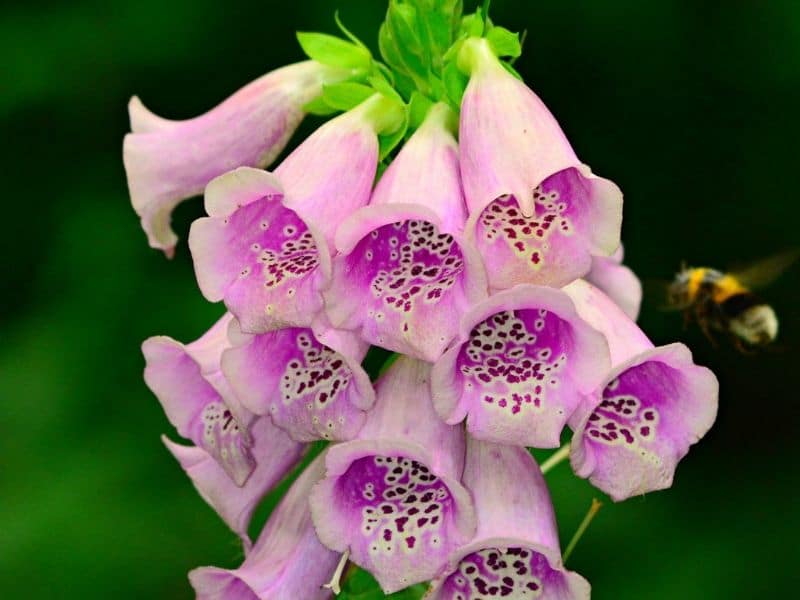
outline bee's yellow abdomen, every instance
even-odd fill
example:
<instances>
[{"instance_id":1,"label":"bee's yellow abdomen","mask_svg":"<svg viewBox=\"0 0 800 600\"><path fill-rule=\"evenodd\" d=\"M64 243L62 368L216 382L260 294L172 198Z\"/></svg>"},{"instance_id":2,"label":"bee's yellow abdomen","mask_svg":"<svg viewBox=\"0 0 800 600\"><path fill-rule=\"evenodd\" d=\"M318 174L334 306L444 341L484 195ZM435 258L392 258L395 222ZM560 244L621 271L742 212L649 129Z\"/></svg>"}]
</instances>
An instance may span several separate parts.
<instances>
[{"instance_id":1,"label":"bee's yellow abdomen","mask_svg":"<svg viewBox=\"0 0 800 600\"><path fill-rule=\"evenodd\" d=\"M715 283L712 295L712 298L715 303L720 304L732 296L750 291L744 286L734 277L730 275L725 275Z\"/></svg>"}]
</instances>

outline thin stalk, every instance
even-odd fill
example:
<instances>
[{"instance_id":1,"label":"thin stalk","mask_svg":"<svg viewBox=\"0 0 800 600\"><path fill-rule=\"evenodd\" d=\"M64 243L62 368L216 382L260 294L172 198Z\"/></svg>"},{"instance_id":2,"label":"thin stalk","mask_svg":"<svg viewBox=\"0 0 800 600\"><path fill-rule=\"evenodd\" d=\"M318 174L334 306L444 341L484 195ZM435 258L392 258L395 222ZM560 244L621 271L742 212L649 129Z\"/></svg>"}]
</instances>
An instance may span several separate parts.
<instances>
[{"instance_id":1,"label":"thin stalk","mask_svg":"<svg viewBox=\"0 0 800 600\"><path fill-rule=\"evenodd\" d=\"M594 498L588 511L572 538L566 548L562 556L563 563L566 563L572 552L601 507L602 507L602 503L598 499Z\"/></svg>"},{"instance_id":2,"label":"thin stalk","mask_svg":"<svg viewBox=\"0 0 800 600\"><path fill-rule=\"evenodd\" d=\"M544 461L540 467L542 474L546 474L556 466L568 458L570 450L570 443L567 442Z\"/></svg>"}]
</instances>

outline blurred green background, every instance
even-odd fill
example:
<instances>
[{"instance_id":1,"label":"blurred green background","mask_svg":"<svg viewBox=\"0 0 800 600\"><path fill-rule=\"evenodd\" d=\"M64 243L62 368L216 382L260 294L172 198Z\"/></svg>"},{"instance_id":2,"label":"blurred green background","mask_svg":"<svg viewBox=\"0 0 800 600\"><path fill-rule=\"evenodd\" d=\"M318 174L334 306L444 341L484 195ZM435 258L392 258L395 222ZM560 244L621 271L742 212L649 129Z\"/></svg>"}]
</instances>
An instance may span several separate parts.
<instances>
[{"instance_id":1,"label":"blurred green background","mask_svg":"<svg viewBox=\"0 0 800 600\"><path fill-rule=\"evenodd\" d=\"M157 437L172 430L141 378L140 341L161 332L186 341L197 337L222 310L205 302L196 288L185 239L190 221L202 213L198 200L179 208L174 223L183 240L172 262L149 248L128 202L120 145L127 128L126 100L135 92L158 114L177 119L198 115L256 76L301 56L292 32L298 29L333 31L334 8L359 36L373 42L386 5L378 0L222 2L210 0L36 1L0 8L0 127L4 226L0 238L0 415L0 598L190 598L186 571L202 564L235 565L239 555L235 540L199 497ZM681 261L722 266L797 245L800 210L797 191L800 89L800 3L787 1L560 1L494 0L494 21L529 33L518 69L559 118L580 156L598 173L614 179L626 191L624 238L628 263L643 277L670 277ZM569 562L592 582L597 600L797 598L798 572L797 368L800 355L800 312L797 308L798 268L766 292L782 319L781 349L753 357L711 347L696 330L682 331L679 316L646 309L640 323L657 343L682 340L721 378L721 413L714 429L680 467L673 490L604 507ZM565 544L581 519L595 492L563 466L549 476Z\"/></svg>"}]
</instances>

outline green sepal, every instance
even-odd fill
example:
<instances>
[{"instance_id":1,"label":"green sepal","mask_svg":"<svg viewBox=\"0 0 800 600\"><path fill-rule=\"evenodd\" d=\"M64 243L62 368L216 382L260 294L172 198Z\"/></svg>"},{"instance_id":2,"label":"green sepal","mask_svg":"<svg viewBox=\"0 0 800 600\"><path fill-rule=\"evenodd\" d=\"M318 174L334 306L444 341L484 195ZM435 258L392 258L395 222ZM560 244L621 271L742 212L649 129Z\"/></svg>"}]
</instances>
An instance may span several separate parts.
<instances>
[{"instance_id":1,"label":"green sepal","mask_svg":"<svg viewBox=\"0 0 800 600\"><path fill-rule=\"evenodd\" d=\"M460 108L461 101L469 81L469 77L458 68L456 59L446 63L443 73L443 81L447 94L447 98L451 106L458 112Z\"/></svg>"},{"instance_id":2,"label":"green sepal","mask_svg":"<svg viewBox=\"0 0 800 600\"><path fill-rule=\"evenodd\" d=\"M329 116L339 111L327 104L321 95L320 95L303 106L304 111L309 114L319 116Z\"/></svg>"},{"instance_id":3,"label":"green sepal","mask_svg":"<svg viewBox=\"0 0 800 600\"><path fill-rule=\"evenodd\" d=\"M516 78L521 81L524 81L520 73L508 62L501 60L500 63L504 68Z\"/></svg>"},{"instance_id":4,"label":"green sepal","mask_svg":"<svg viewBox=\"0 0 800 600\"><path fill-rule=\"evenodd\" d=\"M461 23L460 32L460 37L480 37L483 35L484 27L484 21L482 15L477 12L464 16Z\"/></svg>"},{"instance_id":5,"label":"green sepal","mask_svg":"<svg viewBox=\"0 0 800 600\"><path fill-rule=\"evenodd\" d=\"M409 122L408 111L406 111L402 124L396 130L389 134L385 134L379 135L379 160L383 161L403 140L407 131Z\"/></svg>"},{"instance_id":6,"label":"green sepal","mask_svg":"<svg viewBox=\"0 0 800 600\"><path fill-rule=\"evenodd\" d=\"M486 36L486 38L496 56L516 58L520 56L522 51L519 35L503 27L495 26L490 29Z\"/></svg>"},{"instance_id":7,"label":"green sepal","mask_svg":"<svg viewBox=\"0 0 800 600\"><path fill-rule=\"evenodd\" d=\"M409 127L409 131L414 131L421 125L430 109L434 105L433 101L419 92L415 91L412 94L409 104Z\"/></svg>"},{"instance_id":8,"label":"green sepal","mask_svg":"<svg viewBox=\"0 0 800 600\"><path fill-rule=\"evenodd\" d=\"M356 45L360 47L368 50L366 45L346 27L340 19L338 9L334 13L334 20L337 26L344 35L352 42Z\"/></svg>"},{"instance_id":9,"label":"green sepal","mask_svg":"<svg viewBox=\"0 0 800 600\"><path fill-rule=\"evenodd\" d=\"M328 106L337 111L346 111L356 106L374 94L375 90L371 87L363 84L349 82L340 83L323 86L323 90L321 100Z\"/></svg>"},{"instance_id":10,"label":"green sepal","mask_svg":"<svg viewBox=\"0 0 800 600\"><path fill-rule=\"evenodd\" d=\"M297 38L305 54L310 58L322 64L341 68L368 71L372 61L371 53L365 48L354 43L328 34L309 32L297 32Z\"/></svg>"}]
</instances>

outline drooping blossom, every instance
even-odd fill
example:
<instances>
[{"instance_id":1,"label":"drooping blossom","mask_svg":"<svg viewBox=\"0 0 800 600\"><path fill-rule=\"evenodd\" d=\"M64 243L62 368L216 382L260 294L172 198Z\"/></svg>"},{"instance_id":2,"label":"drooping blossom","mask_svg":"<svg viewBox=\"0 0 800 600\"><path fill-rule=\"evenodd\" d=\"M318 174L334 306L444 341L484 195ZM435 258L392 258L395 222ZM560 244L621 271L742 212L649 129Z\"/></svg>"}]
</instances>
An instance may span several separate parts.
<instances>
[{"instance_id":1,"label":"drooping blossom","mask_svg":"<svg viewBox=\"0 0 800 600\"><path fill-rule=\"evenodd\" d=\"M376 402L356 440L333 446L328 452L326 477L315 488L311 496L312 515L321 541L330 548L342 552L349 550L351 560L372 573L386 594L432 578L442 569L450 552L470 539L475 529L475 517L469 494L460 483L465 452L463 431L438 419L431 404L429 389L429 364L401 356L378 381Z\"/></svg>"},{"instance_id":2,"label":"drooping blossom","mask_svg":"<svg viewBox=\"0 0 800 600\"><path fill-rule=\"evenodd\" d=\"M248 431L252 416L239 405L220 369L221 353L230 346L227 331L232 317L227 312L212 328L196 341L186 345L166 336L151 337L143 343L142 349L146 362L144 380L161 403L168 418L181 436L191 440L215 459L237 485L242 487L256 466L256 461L252 452L253 443Z\"/></svg>"},{"instance_id":3,"label":"drooping blossom","mask_svg":"<svg viewBox=\"0 0 800 600\"><path fill-rule=\"evenodd\" d=\"M249 552L252 545L248 533L248 529L253 512L265 495L275 487L302 458L305 446L294 441L266 417L253 421L250 432L253 442L251 450L256 463L253 471L243 486L237 486L214 458L201 447L177 444L162 435L162 441L187 473L201 497L214 509L228 526L242 539L245 551Z\"/></svg>"},{"instance_id":4,"label":"drooping blossom","mask_svg":"<svg viewBox=\"0 0 800 600\"><path fill-rule=\"evenodd\" d=\"M622 195L616 184L593 175L588 167L580 162L555 119L537 96L524 84L503 68L485 39L471 39L465 41L459 56L459 63L471 75L461 106L459 138L461 156L461 171L470 218L467 228L486 264L490 287L497 289L509 288L519 283L532 283L559 287L589 272L592 255L608 256L619 246L622 214Z\"/></svg>"},{"instance_id":5,"label":"drooping blossom","mask_svg":"<svg viewBox=\"0 0 800 600\"><path fill-rule=\"evenodd\" d=\"M285 430L295 440L307 442L319 439L338 441L353 439L362 427L368 410L374 402L374 392L368 376L360 364L369 346L351 333L333 329L287 328L256 335L243 334L232 327L230 333L234 346L223 353L222 369L243 405L254 414L269 416L275 424Z\"/></svg>"},{"instance_id":6,"label":"drooping blossom","mask_svg":"<svg viewBox=\"0 0 800 600\"><path fill-rule=\"evenodd\" d=\"M457 117L444 103L433 105L422 125L407 142L381 178L368 206L357 211L341 225L335 238L339 255L333 262L333 285L325 296L327 313L333 325L358 331L364 339L379 346L429 361L435 361L458 331L458 318L469 306L486 296L486 282L480 258L462 236L466 213L458 166L458 147L451 131Z\"/></svg>"},{"instance_id":7,"label":"drooping blossom","mask_svg":"<svg viewBox=\"0 0 800 600\"><path fill-rule=\"evenodd\" d=\"M562 429L585 394L594 390L609 369L608 347L603 337L580 318L568 296L558 289L529 285L522 285L496 294L476 306L462 318L460 337L433 367L432 392L434 405L439 415L453 425L465 419L468 433L480 439L501 443L540 447L558 447Z\"/></svg>"},{"instance_id":8,"label":"drooping blossom","mask_svg":"<svg viewBox=\"0 0 800 600\"><path fill-rule=\"evenodd\" d=\"M537 464L524 448L483 442L468 436L466 462L463 481L473 496L478 523L477 532L473 539L452 553L446 571L433 582L426 600L476 600L486 598L535 598L541 600L589 600L591 587L583 577L563 567L553 508L547 487Z\"/></svg>"},{"instance_id":9,"label":"drooping blossom","mask_svg":"<svg viewBox=\"0 0 800 600\"><path fill-rule=\"evenodd\" d=\"M324 453L308 466L293 484L268 520L254 547L240 567L230 570L214 567L202 567L189 572L189 579L196 592L198 600L323 600L332 597L330 590L322 587L331 578L340 556L322 545L316 535L309 510L308 499L312 486L324 475Z\"/></svg>"},{"instance_id":10,"label":"drooping blossom","mask_svg":"<svg viewBox=\"0 0 800 600\"><path fill-rule=\"evenodd\" d=\"M642 285L639 279L630 268L622 264L623 256L623 250L621 245L618 250L610 257L593 256L591 269L585 277L586 281L598 288L613 300L632 320L636 321L640 310L643 294Z\"/></svg>"},{"instance_id":11,"label":"drooping blossom","mask_svg":"<svg viewBox=\"0 0 800 600\"><path fill-rule=\"evenodd\" d=\"M201 194L206 184L214 178L238 166L266 167L280 154L304 116L303 106L321 93L323 84L337 82L349 75L346 71L325 66L313 61L305 61L273 71L248 84L217 106L201 116L183 121L175 121L161 118L148 111L137 97L133 97L128 106L132 133L126 135L123 147L123 156L132 203L153 248L161 249L170 257L178 239L170 226L171 214L176 205L187 198Z\"/></svg>"},{"instance_id":12,"label":"drooping blossom","mask_svg":"<svg viewBox=\"0 0 800 600\"><path fill-rule=\"evenodd\" d=\"M199 219L192 225L189 241L199 285L204 297L213 302L223 300L246 333L258 333L284 326L309 326L322 307L321 291L328 285L330 273L330 254L335 230L344 218L368 202L378 160L378 133L388 126L395 127L398 116L395 103L377 93L352 110L328 122L317 130L283 161L273 174L250 168L240 168L214 179L206 188L205 205L209 217Z\"/></svg>"},{"instance_id":13,"label":"drooping blossom","mask_svg":"<svg viewBox=\"0 0 800 600\"><path fill-rule=\"evenodd\" d=\"M639 494L671 486L678 462L687 454L689 447L705 435L716 419L719 382L710 370L693 363L691 353L685 345L677 343L656 347L616 304L596 288L580 279L563 289L574 301L579 315L607 337L613 368L575 414L570 460L576 474L589 480L617 501Z\"/></svg>"}]
</instances>

